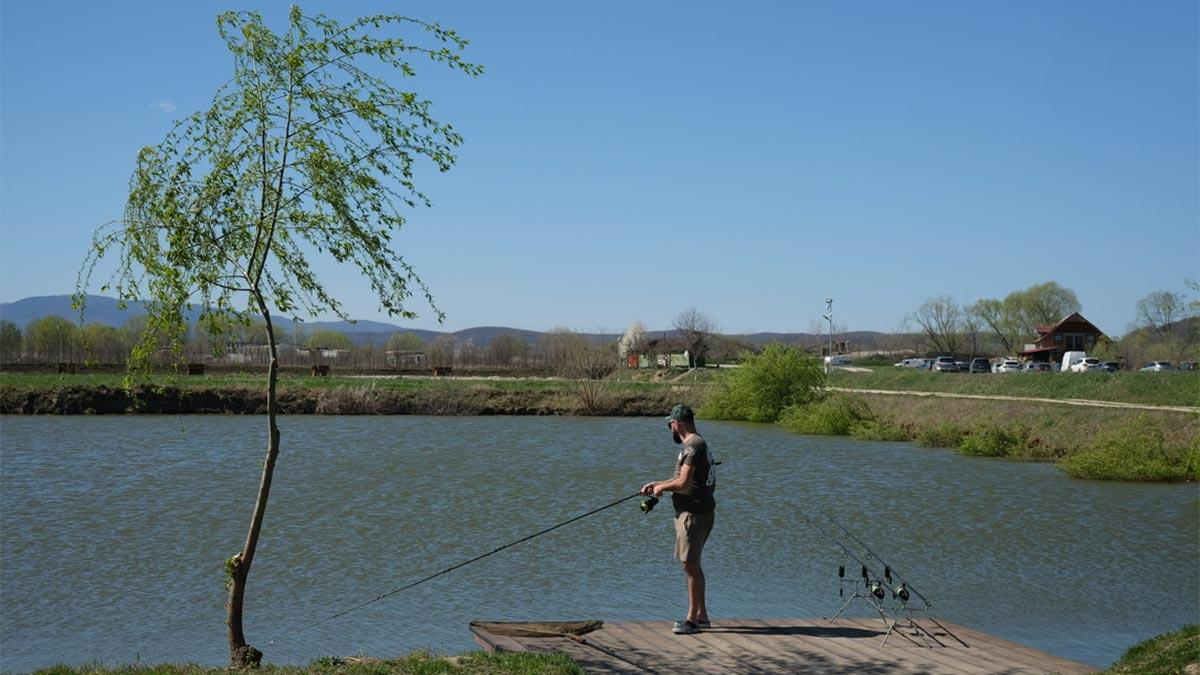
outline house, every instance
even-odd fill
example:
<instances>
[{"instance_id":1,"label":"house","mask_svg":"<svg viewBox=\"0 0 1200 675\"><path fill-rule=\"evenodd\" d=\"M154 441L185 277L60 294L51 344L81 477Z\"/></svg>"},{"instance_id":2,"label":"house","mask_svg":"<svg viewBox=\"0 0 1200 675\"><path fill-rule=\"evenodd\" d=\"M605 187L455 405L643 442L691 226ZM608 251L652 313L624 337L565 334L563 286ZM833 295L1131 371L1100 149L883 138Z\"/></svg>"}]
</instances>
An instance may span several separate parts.
<instances>
[{"instance_id":1,"label":"house","mask_svg":"<svg viewBox=\"0 0 1200 675\"><path fill-rule=\"evenodd\" d=\"M1101 331L1076 311L1052 325L1040 325L1036 327L1038 335L1034 343L1026 344L1024 349L1018 355L1032 361L1059 363L1065 351L1081 351L1090 352L1104 335Z\"/></svg>"}]
</instances>

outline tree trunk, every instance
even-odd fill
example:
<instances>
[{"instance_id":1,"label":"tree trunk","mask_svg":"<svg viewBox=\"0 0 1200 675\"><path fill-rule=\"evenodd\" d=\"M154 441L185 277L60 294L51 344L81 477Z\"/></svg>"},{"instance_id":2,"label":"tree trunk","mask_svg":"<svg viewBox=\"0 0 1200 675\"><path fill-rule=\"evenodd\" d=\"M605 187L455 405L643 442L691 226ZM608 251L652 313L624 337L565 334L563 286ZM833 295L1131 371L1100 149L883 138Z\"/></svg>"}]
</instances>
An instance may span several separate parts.
<instances>
[{"instance_id":1,"label":"tree trunk","mask_svg":"<svg viewBox=\"0 0 1200 675\"><path fill-rule=\"evenodd\" d=\"M277 383L279 362L270 314L260 300L260 309L265 320L270 353L267 406L268 410L269 442L258 494L245 544L241 552L226 561L226 569L229 579L229 590L227 622L230 652L230 667L235 668L256 667L261 661L263 653L246 643L243 629L243 603L246 584L263 521L270 490L274 468L280 446L280 434L276 423L277 411Z\"/></svg>"}]
</instances>

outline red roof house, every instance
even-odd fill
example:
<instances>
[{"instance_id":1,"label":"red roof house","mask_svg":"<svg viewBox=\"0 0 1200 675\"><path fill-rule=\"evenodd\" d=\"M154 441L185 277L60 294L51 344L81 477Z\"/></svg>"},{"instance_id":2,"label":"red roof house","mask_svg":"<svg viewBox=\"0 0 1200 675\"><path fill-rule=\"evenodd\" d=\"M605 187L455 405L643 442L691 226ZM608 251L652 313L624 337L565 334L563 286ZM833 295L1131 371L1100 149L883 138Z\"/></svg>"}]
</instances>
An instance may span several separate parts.
<instances>
[{"instance_id":1,"label":"red roof house","mask_svg":"<svg viewBox=\"0 0 1200 675\"><path fill-rule=\"evenodd\" d=\"M1091 351L1104 335L1099 329L1077 312L1074 312L1052 325L1040 325L1036 327L1038 335L1034 343L1026 344L1024 350L1019 355L1033 361L1059 362L1066 351Z\"/></svg>"}]
</instances>

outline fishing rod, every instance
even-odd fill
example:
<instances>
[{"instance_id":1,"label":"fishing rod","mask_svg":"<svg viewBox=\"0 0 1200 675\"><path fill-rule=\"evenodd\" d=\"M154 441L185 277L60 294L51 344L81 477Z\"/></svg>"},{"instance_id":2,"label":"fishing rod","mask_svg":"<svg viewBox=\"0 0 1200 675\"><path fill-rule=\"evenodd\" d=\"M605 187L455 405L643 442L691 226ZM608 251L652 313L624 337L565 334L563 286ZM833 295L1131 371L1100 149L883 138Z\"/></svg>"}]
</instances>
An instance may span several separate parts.
<instances>
[{"instance_id":1,"label":"fishing rod","mask_svg":"<svg viewBox=\"0 0 1200 675\"><path fill-rule=\"evenodd\" d=\"M924 602L926 609L932 608L932 603L891 566L877 554L861 539L854 533L834 518L827 512L821 511L822 515L848 536L870 556L885 566L885 577L890 581L893 575L902 582L900 588L914 594ZM907 597L902 599L907 601Z\"/></svg>"},{"instance_id":2,"label":"fishing rod","mask_svg":"<svg viewBox=\"0 0 1200 675\"><path fill-rule=\"evenodd\" d=\"M869 579L870 573L869 566L856 554L811 518L802 512L800 512L801 517L811 526L832 542L842 549L844 553L860 564L861 568L861 575L864 580ZM843 578L845 572L844 565L839 567L838 573L839 578Z\"/></svg>"},{"instance_id":3,"label":"fishing rod","mask_svg":"<svg viewBox=\"0 0 1200 675\"><path fill-rule=\"evenodd\" d=\"M526 542L577 521L618 505L641 495L639 491L577 516L576 516L534 533L500 546L490 551L450 566L427 576L321 619L298 629L287 635L296 635L355 611L359 610L379 601L407 590L443 575L481 560L513 546ZM653 503L647 506L644 502L641 508L647 514L653 507ZM267 644L274 644L285 636L270 640Z\"/></svg>"},{"instance_id":4,"label":"fishing rod","mask_svg":"<svg viewBox=\"0 0 1200 675\"><path fill-rule=\"evenodd\" d=\"M814 520L802 512L799 512L803 519L826 538L841 548L844 553L860 564L861 582L867 592L865 595L859 592L859 579L853 580L854 590L851 596L834 615L830 621L834 620L857 598L862 598L868 601L884 620L888 622L889 618L884 611L883 602L886 596L884 585L880 583L878 575L873 582L869 565L853 551ZM839 597L844 597L845 569L845 564L838 566L839 588ZM893 589L893 597L900 597L903 586L899 589ZM890 584L890 573L885 569L886 580Z\"/></svg>"}]
</instances>

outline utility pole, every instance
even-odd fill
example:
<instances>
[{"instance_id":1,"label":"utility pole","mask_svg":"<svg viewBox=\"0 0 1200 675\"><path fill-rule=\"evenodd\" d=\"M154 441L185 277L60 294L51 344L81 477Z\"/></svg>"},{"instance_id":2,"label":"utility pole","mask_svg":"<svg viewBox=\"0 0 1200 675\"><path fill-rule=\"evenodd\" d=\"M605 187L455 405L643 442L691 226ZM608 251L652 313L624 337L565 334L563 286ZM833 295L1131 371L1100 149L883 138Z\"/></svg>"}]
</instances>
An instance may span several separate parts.
<instances>
[{"instance_id":1,"label":"utility pole","mask_svg":"<svg viewBox=\"0 0 1200 675\"><path fill-rule=\"evenodd\" d=\"M829 344L828 357L825 361L825 372L829 373L831 369L831 365L833 354L833 314L832 310L833 298L826 298L827 312L823 317L829 322Z\"/></svg>"}]
</instances>

